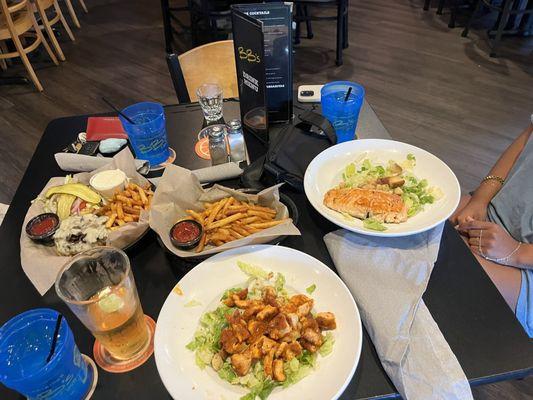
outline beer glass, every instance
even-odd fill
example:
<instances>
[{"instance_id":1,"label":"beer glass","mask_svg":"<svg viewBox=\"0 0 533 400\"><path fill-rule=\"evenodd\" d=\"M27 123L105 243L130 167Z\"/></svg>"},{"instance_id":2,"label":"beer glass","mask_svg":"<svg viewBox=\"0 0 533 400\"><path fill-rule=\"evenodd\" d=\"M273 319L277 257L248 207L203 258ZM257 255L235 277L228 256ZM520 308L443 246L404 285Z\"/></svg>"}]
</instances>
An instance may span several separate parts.
<instances>
[{"instance_id":1,"label":"beer glass","mask_svg":"<svg viewBox=\"0 0 533 400\"><path fill-rule=\"evenodd\" d=\"M123 251L112 247L97 247L76 255L62 268L55 282L55 288L58 295L69 307L90 331L96 339L94 350L95 361L104 369L113 372L125 372L137 367L146 361L153 352L153 331L155 324L149 317L145 317L139 299L128 257Z\"/></svg>"}]
</instances>

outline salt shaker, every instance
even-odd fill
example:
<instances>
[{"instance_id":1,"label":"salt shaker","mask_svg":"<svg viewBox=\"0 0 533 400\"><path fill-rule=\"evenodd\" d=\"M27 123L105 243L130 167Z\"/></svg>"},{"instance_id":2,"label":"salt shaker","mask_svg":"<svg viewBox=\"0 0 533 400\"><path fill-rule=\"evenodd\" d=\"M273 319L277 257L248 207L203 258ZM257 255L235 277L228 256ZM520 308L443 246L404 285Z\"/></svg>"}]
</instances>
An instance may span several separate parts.
<instances>
[{"instance_id":1,"label":"salt shaker","mask_svg":"<svg viewBox=\"0 0 533 400\"><path fill-rule=\"evenodd\" d=\"M209 132L209 149L212 165L216 165L226 163L228 162L228 155L226 141L225 133L223 128L218 125L214 125Z\"/></svg>"},{"instance_id":2,"label":"salt shaker","mask_svg":"<svg viewBox=\"0 0 533 400\"><path fill-rule=\"evenodd\" d=\"M228 128L228 132L227 137L230 150L230 161L238 163L246 159L246 154L245 145L242 128L241 121L237 119L231 119L227 124Z\"/></svg>"}]
</instances>

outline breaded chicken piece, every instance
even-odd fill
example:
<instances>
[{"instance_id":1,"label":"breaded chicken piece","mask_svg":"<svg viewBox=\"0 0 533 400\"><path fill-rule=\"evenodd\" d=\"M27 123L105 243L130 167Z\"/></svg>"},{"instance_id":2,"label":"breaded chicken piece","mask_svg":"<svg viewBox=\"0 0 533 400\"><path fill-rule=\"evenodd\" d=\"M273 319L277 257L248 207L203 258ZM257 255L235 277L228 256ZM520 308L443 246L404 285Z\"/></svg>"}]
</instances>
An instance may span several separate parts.
<instances>
[{"instance_id":1,"label":"breaded chicken piece","mask_svg":"<svg viewBox=\"0 0 533 400\"><path fill-rule=\"evenodd\" d=\"M318 332L310 328L308 328L303 331L302 335L303 339L316 346L319 347L321 346L323 342L322 335Z\"/></svg>"},{"instance_id":2,"label":"breaded chicken piece","mask_svg":"<svg viewBox=\"0 0 533 400\"><path fill-rule=\"evenodd\" d=\"M251 357L253 360L260 359L263 357L262 347L262 343L264 336L261 337L261 338L252 344L249 348L250 353Z\"/></svg>"},{"instance_id":3,"label":"breaded chicken piece","mask_svg":"<svg viewBox=\"0 0 533 400\"><path fill-rule=\"evenodd\" d=\"M242 315L243 319L248 320L264 309L265 305L262 301L258 300L250 300L248 305L245 309L243 314Z\"/></svg>"},{"instance_id":4,"label":"breaded chicken piece","mask_svg":"<svg viewBox=\"0 0 533 400\"><path fill-rule=\"evenodd\" d=\"M336 322L334 314L330 312L321 312L316 315L316 322L317 322L320 329L325 330L332 330L336 329Z\"/></svg>"},{"instance_id":5,"label":"breaded chicken piece","mask_svg":"<svg viewBox=\"0 0 533 400\"><path fill-rule=\"evenodd\" d=\"M290 361L292 358L300 356L303 350L301 345L296 341L295 341L288 344L288 348L284 351L283 357L286 361Z\"/></svg>"},{"instance_id":6,"label":"breaded chicken piece","mask_svg":"<svg viewBox=\"0 0 533 400\"><path fill-rule=\"evenodd\" d=\"M289 344L285 342L282 342L278 348L275 353L275 358L279 358L283 356L284 352L285 353L289 346Z\"/></svg>"},{"instance_id":7,"label":"breaded chicken piece","mask_svg":"<svg viewBox=\"0 0 533 400\"><path fill-rule=\"evenodd\" d=\"M378 190L354 188L335 188L328 191L324 197L324 205L333 210L346 213L356 218L365 219L370 217L375 219L380 222L391 223L399 223L407 221L407 207L400 195Z\"/></svg>"},{"instance_id":8,"label":"breaded chicken piece","mask_svg":"<svg viewBox=\"0 0 533 400\"><path fill-rule=\"evenodd\" d=\"M284 373L283 364L283 360L277 359L273 361L273 376L274 380L281 382L285 381L286 377Z\"/></svg>"},{"instance_id":9,"label":"breaded chicken piece","mask_svg":"<svg viewBox=\"0 0 533 400\"><path fill-rule=\"evenodd\" d=\"M263 363L264 371L265 375L272 377L273 371L273 363L274 359L275 349L271 349L269 353L265 355L263 359Z\"/></svg>"},{"instance_id":10,"label":"breaded chicken piece","mask_svg":"<svg viewBox=\"0 0 533 400\"><path fill-rule=\"evenodd\" d=\"M251 366L252 359L250 355L246 352L241 354L233 354L231 357L231 364L234 370L237 375L242 376L246 375L249 371Z\"/></svg>"},{"instance_id":11,"label":"breaded chicken piece","mask_svg":"<svg viewBox=\"0 0 533 400\"><path fill-rule=\"evenodd\" d=\"M278 314L269 322L268 327L268 334L272 339L277 340L281 339L284 336L288 334L292 330L284 314Z\"/></svg>"},{"instance_id":12,"label":"breaded chicken piece","mask_svg":"<svg viewBox=\"0 0 533 400\"><path fill-rule=\"evenodd\" d=\"M279 345L276 341L271 339L267 337L263 337L261 349L263 353L263 354L267 354L271 352L272 350L276 351Z\"/></svg>"},{"instance_id":13,"label":"breaded chicken piece","mask_svg":"<svg viewBox=\"0 0 533 400\"><path fill-rule=\"evenodd\" d=\"M268 320L275 316L278 312L278 308L267 305L257 314L257 319L261 321Z\"/></svg>"},{"instance_id":14,"label":"breaded chicken piece","mask_svg":"<svg viewBox=\"0 0 533 400\"><path fill-rule=\"evenodd\" d=\"M239 353L246 349L246 343L239 343L239 341L231 328L227 328L222 330L220 340L222 347L226 352L230 354Z\"/></svg>"},{"instance_id":15,"label":"breaded chicken piece","mask_svg":"<svg viewBox=\"0 0 533 400\"><path fill-rule=\"evenodd\" d=\"M266 323L262 321L253 320L248 323L248 331L249 331L251 335L249 339L249 343L254 343L261 338L261 337L267 330L267 325Z\"/></svg>"},{"instance_id":16,"label":"breaded chicken piece","mask_svg":"<svg viewBox=\"0 0 533 400\"><path fill-rule=\"evenodd\" d=\"M248 294L248 289L246 288L236 293L234 293L228 296L229 297L222 302L229 307L233 307L235 305L235 301L238 300L245 300Z\"/></svg>"},{"instance_id":17,"label":"breaded chicken piece","mask_svg":"<svg viewBox=\"0 0 533 400\"><path fill-rule=\"evenodd\" d=\"M271 286L266 286L264 289L263 301L267 304L274 307L278 308L281 306L280 305L277 299L277 294L275 288Z\"/></svg>"},{"instance_id":18,"label":"breaded chicken piece","mask_svg":"<svg viewBox=\"0 0 533 400\"><path fill-rule=\"evenodd\" d=\"M300 319L302 330L304 330L308 328L312 329L314 331L319 332L319 326L317 321L311 316L307 316Z\"/></svg>"},{"instance_id":19,"label":"breaded chicken piece","mask_svg":"<svg viewBox=\"0 0 533 400\"><path fill-rule=\"evenodd\" d=\"M281 338L281 341L284 342L290 343L299 339L301 336L300 332L297 330L291 330L290 332L285 335Z\"/></svg>"}]
</instances>

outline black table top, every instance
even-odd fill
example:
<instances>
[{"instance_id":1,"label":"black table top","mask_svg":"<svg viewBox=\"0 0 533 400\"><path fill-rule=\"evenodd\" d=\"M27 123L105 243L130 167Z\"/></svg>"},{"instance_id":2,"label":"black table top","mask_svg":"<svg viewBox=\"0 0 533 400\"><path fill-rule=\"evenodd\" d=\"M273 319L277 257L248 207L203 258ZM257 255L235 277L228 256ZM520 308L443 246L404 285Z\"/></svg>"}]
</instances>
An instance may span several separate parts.
<instances>
[{"instance_id":1,"label":"black table top","mask_svg":"<svg viewBox=\"0 0 533 400\"><path fill-rule=\"evenodd\" d=\"M472 385L522 377L533 373L533 345L499 293L453 228L448 224L444 231L439 255L424 300L462 366ZM30 202L40 191L51 176L65 176L56 163L53 155L73 140L79 131L85 131L87 115L53 120L47 127L16 193L0 230L0 324L19 313L35 307L50 307L63 312L73 330L79 349L92 357L93 338L52 289L41 298L20 267L19 240L23 219ZM181 261L165 252L158 244L154 233L150 233L128 251L144 312L156 319L167 295L178 281L193 265ZM93 399L157 398L170 398L159 378L153 357L138 369L124 374L113 374L100 370L98 384ZM322 239L324 234L337 228L316 212L306 199L305 194L291 192L285 187L283 191L297 204L300 215L298 224L303 236L287 238L282 244L305 252L335 269ZM353 379L341 399L392 398L399 397L380 364L373 346L365 330L361 358ZM205 162L198 159L192 149L195 135L202 126L201 111L196 107L180 106L167 107L167 128L170 143L177 153L177 164L193 169L205 166ZM261 153L261 145L252 138L246 138L252 156ZM0 399L20 398L15 393L0 385ZM225 116L237 117L239 105L226 104ZM235 186L235 180L227 183Z\"/></svg>"}]
</instances>

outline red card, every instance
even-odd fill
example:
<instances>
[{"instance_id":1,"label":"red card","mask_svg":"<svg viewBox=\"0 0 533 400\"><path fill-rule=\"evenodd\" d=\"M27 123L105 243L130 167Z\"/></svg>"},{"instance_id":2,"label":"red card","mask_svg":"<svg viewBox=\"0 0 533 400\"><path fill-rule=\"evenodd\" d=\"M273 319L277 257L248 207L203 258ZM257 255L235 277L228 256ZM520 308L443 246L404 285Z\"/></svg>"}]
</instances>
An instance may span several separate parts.
<instances>
[{"instance_id":1,"label":"red card","mask_svg":"<svg viewBox=\"0 0 533 400\"><path fill-rule=\"evenodd\" d=\"M89 117L88 119L86 132L87 134L87 141L100 141L106 139L112 138L125 139L129 139L123 128L120 119L117 117Z\"/></svg>"}]
</instances>

